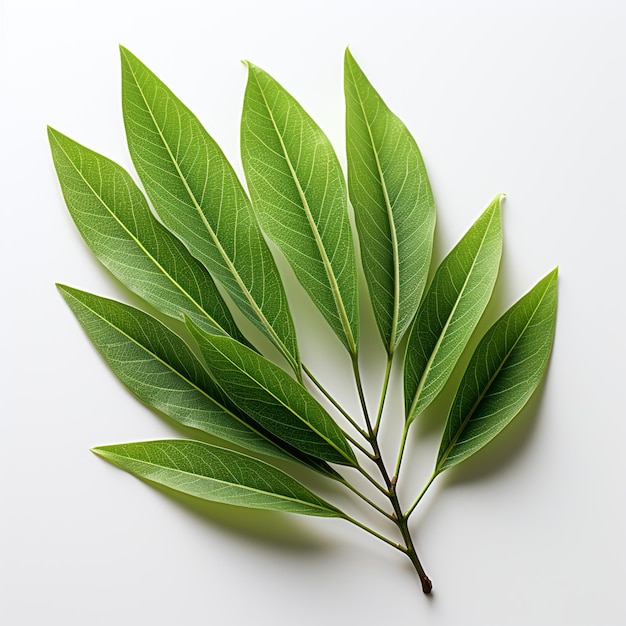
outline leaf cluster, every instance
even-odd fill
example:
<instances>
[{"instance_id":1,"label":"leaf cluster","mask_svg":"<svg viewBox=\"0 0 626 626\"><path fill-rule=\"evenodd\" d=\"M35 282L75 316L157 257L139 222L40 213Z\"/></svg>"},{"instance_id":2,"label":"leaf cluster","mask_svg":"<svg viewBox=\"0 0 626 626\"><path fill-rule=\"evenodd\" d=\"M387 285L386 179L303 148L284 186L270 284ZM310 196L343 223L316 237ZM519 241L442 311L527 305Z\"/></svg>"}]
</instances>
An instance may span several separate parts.
<instances>
[{"instance_id":1,"label":"leaf cluster","mask_svg":"<svg viewBox=\"0 0 626 626\"><path fill-rule=\"evenodd\" d=\"M348 50L345 56L347 180L329 139L298 102L269 74L249 62L241 125L241 155L248 192L203 124L149 68L121 47L123 116L130 155L143 190L121 166L50 128L52 156L66 204L79 231L97 258L116 278L158 312L185 325L165 324L143 310L61 284L58 288L92 342L119 379L143 402L179 423L220 439L227 447L189 440L148 441L98 447L93 452L141 478L208 500L242 506L345 519L405 553L417 569L425 593L432 588L413 545L408 518L435 477L485 446L518 414L540 382L548 362L556 320L557 269L545 276L485 333L468 362L450 407L433 473L421 494L408 508L401 505L396 491L410 427L445 388L492 295L502 255L501 194L497 195L441 263L428 284L435 224L435 204L422 154L408 129L383 101ZM363 414L357 418L345 411L302 361L288 301L268 240L273 242L349 356ZM389 538L326 501L276 465L275 461L293 462L346 487L395 525L401 540ZM375 414L365 400L359 364L359 274L362 270L387 360L381 395ZM404 381L404 427L394 467L381 457L379 435L387 392L394 362ZM239 328L232 313L235 309L265 336L284 358L284 368L269 360ZM352 473L362 474L387 501L385 508L353 486ZM350 204L357 229L352 230Z\"/></svg>"}]
</instances>

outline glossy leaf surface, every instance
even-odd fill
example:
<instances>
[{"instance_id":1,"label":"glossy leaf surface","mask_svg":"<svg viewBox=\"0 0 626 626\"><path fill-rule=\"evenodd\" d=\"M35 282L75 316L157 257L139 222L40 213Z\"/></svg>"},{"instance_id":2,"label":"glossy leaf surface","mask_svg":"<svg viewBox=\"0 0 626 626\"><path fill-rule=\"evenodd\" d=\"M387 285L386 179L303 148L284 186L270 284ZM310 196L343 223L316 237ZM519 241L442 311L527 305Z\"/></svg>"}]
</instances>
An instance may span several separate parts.
<instances>
[{"instance_id":1,"label":"glossy leaf surface","mask_svg":"<svg viewBox=\"0 0 626 626\"><path fill-rule=\"evenodd\" d=\"M134 165L160 219L224 287L244 314L277 345L295 371L299 373L300 363L293 323L280 277L244 189L220 148L205 130L195 115L143 63L122 47L123 110L129 148Z\"/></svg>"},{"instance_id":2,"label":"glossy leaf surface","mask_svg":"<svg viewBox=\"0 0 626 626\"><path fill-rule=\"evenodd\" d=\"M297 481L281 471L266 463L234 451L195 441L183 440L162 440L93 447L93 452L134 475L186 494L210 501L238 506L328 517L344 517L340 511L314 494Z\"/></svg>"},{"instance_id":3,"label":"glossy leaf surface","mask_svg":"<svg viewBox=\"0 0 626 626\"><path fill-rule=\"evenodd\" d=\"M440 265L417 313L407 345L404 380L406 413L407 420L411 421L429 406L444 386L470 338L491 296L498 272L502 251L501 196L497 196Z\"/></svg>"},{"instance_id":4,"label":"glossy leaf surface","mask_svg":"<svg viewBox=\"0 0 626 626\"><path fill-rule=\"evenodd\" d=\"M433 196L422 156L414 139L400 119L392 113L347 50L345 56L345 80L348 183L351 202L354 208L362 262L378 328L387 351L392 354L411 323L419 305L426 281L430 264L436 215Z\"/></svg>"},{"instance_id":5,"label":"glossy leaf surface","mask_svg":"<svg viewBox=\"0 0 626 626\"><path fill-rule=\"evenodd\" d=\"M283 370L256 352L227 337L220 337L208 334L189 322L188 327L197 341L210 373L231 401L265 428L281 439L308 454L330 462L347 465L355 465L356 459L342 431L319 403L310 394L306 388L292 378Z\"/></svg>"},{"instance_id":6,"label":"glossy leaf surface","mask_svg":"<svg viewBox=\"0 0 626 626\"><path fill-rule=\"evenodd\" d=\"M556 320L557 298L557 271L556 268L507 311L487 332L475 350L460 384L450 411L441 444L436 465L436 474L459 463L473 454L489 442L518 414L538 385L546 369L553 341Z\"/></svg>"},{"instance_id":7,"label":"glossy leaf surface","mask_svg":"<svg viewBox=\"0 0 626 626\"><path fill-rule=\"evenodd\" d=\"M185 314L207 331L230 335L242 341L246 341L237 328L227 307L209 274L181 243L154 218L142 193L127 172L112 161L88 149L50 127L48 134L53 157L59 180L68 209L83 238L99 260L125 285L160 311L173 317L182 318Z\"/></svg>"},{"instance_id":8,"label":"glossy leaf surface","mask_svg":"<svg viewBox=\"0 0 626 626\"><path fill-rule=\"evenodd\" d=\"M357 351L359 327L356 258L347 208L347 195L344 177L335 153L327 137L295 99L267 73L252 64L248 64L249 76L245 95L241 128L242 159L253 204L265 231L285 255L300 282L348 350L354 355Z\"/></svg>"}]
</instances>

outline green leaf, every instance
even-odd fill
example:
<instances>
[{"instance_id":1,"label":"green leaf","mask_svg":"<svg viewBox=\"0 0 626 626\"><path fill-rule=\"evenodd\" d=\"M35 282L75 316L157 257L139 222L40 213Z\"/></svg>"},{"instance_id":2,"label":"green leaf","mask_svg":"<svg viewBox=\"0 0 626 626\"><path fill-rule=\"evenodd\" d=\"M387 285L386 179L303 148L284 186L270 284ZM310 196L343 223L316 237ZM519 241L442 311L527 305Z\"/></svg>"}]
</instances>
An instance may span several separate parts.
<instances>
[{"instance_id":1,"label":"green leaf","mask_svg":"<svg viewBox=\"0 0 626 626\"><path fill-rule=\"evenodd\" d=\"M127 172L112 161L82 146L50 127L48 133L53 157L59 180L68 209L83 238L99 260L125 285L163 313L182 319L185 314L202 328L210 332L230 335L245 342L211 277L200 263L190 255L186 248L154 218L142 193Z\"/></svg>"},{"instance_id":2,"label":"green leaf","mask_svg":"<svg viewBox=\"0 0 626 626\"><path fill-rule=\"evenodd\" d=\"M502 195L498 195L440 265L418 311L407 345L404 381L406 412L407 421L411 421L431 403L443 388L470 338L491 296L498 272L502 250L501 204Z\"/></svg>"},{"instance_id":3,"label":"green leaf","mask_svg":"<svg viewBox=\"0 0 626 626\"><path fill-rule=\"evenodd\" d=\"M142 401L180 423L221 438L249 450L284 459L296 460L327 474L332 474L331 469L315 459L311 459L279 440L232 404L182 340L153 317L133 307L62 285L57 286L94 345L119 379Z\"/></svg>"},{"instance_id":4,"label":"green leaf","mask_svg":"<svg viewBox=\"0 0 626 626\"><path fill-rule=\"evenodd\" d=\"M459 386L449 414L439 452L435 470L436 474L459 463L473 454L494 438L519 412L537 387L546 369L553 341L556 320L557 298L557 268L545 277L529 292L508 310L485 334L475 351Z\"/></svg>"},{"instance_id":5,"label":"green leaf","mask_svg":"<svg viewBox=\"0 0 626 626\"><path fill-rule=\"evenodd\" d=\"M223 286L243 313L277 345L299 376L300 362L293 323L279 273L262 234L248 198L235 173L219 147L206 131L193 113L144 65L126 49L121 48L123 86L122 91L123 110L130 153L140 178L159 217L167 228L183 242L193 256L199 260Z\"/></svg>"},{"instance_id":6,"label":"green leaf","mask_svg":"<svg viewBox=\"0 0 626 626\"><path fill-rule=\"evenodd\" d=\"M188 321L188 328L197 341L210 373L232 402L266 429L296 448L312 456L334 463L355 466L357 461L342 431L323 408L304 386L294 380L283 370L256 352L230 338L210 335Z\"/></svg>"},{"instance_id":7,"label":"green leaf","mask_svg":"<svg viewBox=\"0 0 626 626\"><path fill-rule=\"evenodd\" d=\"M345 52L345 80L348 183L351 202L354 208L363 267L379 331L388 353L392 354L410 325L418 308L425 285L430 264L436 215L433 197L424 163L416 142L400 119L392 113L368 80L348 50Z\"/></svg>"},{"instance_id":8,"label":"green leaf","mask_svg":"<svg viewBox=\"0 0 626 626\"><path fill-rule=\"evenodd\" d=\"M345 517L342 512L316 495L285 473L261 461L234 451L195 441L183 440L162 440L93 447L93 452L134 475L183 493L209 501L251 508L264 509L327 517Z\"/></svg>"},{"instance_id":9,"label":"green leaf","mask_svg":"<svg viewBox=\"0 0 626 626\"><path fill-rule=\"evenodd\" d=\"M262 69L248 63L249 75L244 101L241 128L242 160L253 204L265 231L281 250L291 265L298 279L335 332L352 355L356 355L358 348L359 321L356 260L350 222L347 209L347 196L344 177L335 153L326 135L288 92Z\"/></svg>"}]
</instances>

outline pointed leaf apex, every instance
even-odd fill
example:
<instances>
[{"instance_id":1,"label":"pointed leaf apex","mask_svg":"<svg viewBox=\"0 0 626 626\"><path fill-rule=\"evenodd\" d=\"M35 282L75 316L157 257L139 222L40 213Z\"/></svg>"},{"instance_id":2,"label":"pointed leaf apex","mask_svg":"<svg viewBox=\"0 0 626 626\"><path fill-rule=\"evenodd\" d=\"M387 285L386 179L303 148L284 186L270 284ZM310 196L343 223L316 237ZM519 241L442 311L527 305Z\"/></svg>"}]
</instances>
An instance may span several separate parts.
<instances>
[{"instance_id":1,"label":"pointed leaf apex","mask_svg":"<svg viewBox=\"0 0 626 626\"><path fill-rule=\"evenodd\" d=\"M129 63L132 62L137 62L143 64L138 58L137 56L133 54L130 50L121 45L119 47L120 52L120 56L123 62Z\"/></svg>"},{"instance_id":2,"label":"pointed leaf apex","mask_svg":"<svg viewBox=\"0 0 626 626\"><path fill-rule=\"evenodd\" d=\"M346 47L344 58L344 63L347 64L345 65L350 64L354 66L360 71L361 71L361 69L356 60L349 47Z\"/></svg>"},{"instance_id":3,"label":"pointed leaf apex","mask_svg":"<svg viewBox=\"0 0 626 626\"><path fill-rule=\"evenodd\" d=\"M61 134L55 129L49 125L46 126L46 131L48 139L48 141L52 148L52 144L53 140L58 140L58 139Z\"/></svg>"},{"instance_id":4,"label":"pointed leaf apex","mask_svg":"<svg viewBox=\"0 0 626 626\"><path fill-rule=\"evenodd\" d=\"M59 143L65 142L77 145L81 145L75 141L68 136L61 132L50 126L47 126L47 133L49 140L55 139Z\"/></svg>"},{"instance_id":5,"label":"pointed leaf apex","mask_svg":"<svg viewBox=\"0 0 626 626\"><path fill-rule=\"evenodd\" d=\"M242 61L248 70L249 74L249 76L253 74L265 74L265 71L261 68L248 60L244 60Z\"/></svg>"},{"instance_id":6,"label":"pointed leaf apex","mask_svg":"<svg viewBox=\"0 0 626 626\"><path fill-rule=\"evenodd\" d=\"M558 279L558 274L559 266L556 266L543 277L539 282L540 283L548 284Z\"/></svg>"}]
</instances>

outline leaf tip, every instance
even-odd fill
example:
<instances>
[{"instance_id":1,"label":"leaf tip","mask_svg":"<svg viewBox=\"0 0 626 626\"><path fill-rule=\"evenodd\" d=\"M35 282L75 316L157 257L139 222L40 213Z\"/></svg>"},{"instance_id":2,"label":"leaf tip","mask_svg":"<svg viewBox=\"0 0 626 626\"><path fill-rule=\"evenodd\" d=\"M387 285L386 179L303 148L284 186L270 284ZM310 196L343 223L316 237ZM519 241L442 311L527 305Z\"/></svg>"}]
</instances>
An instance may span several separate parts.
<instances>
[{"instance_id":1,"label":"leaf tip","mask_svg":"<svg viewBox=\"0 0 626 626\"><path fill-rule=\"evenodd\" d=\"M557 281L558 279L559 266L557 265L542 278L539 282L547 285Z\"/></svg>"},{"instance_id":2,"label":"leaf tip","mask_svg":"<svg viewBox=\"0 0 626 626\"><path fill-rule=\"evenodd\" d=\"M246 59L244 59L240 62L242 62L248 71L249 76L261 73L262 71L258 66Z\"/></svg>"},{"instance_id":3,"label":"leaf tip","mask_svg":"<svg viewBox=\"0 0 626 626\"><path fill-rule=\"evenodd\" d=\"M59 145L63 144L65 145L77 143L72 140L66 135L47 124L47 133L48 139L51 145L54 140Z\"/></svg>"},{"instance_id":4,"label":"leaf tip","mask_svg":"<svg viewBox=\"0 0 626 626\"><path fill-rule=\"evenodd\" d=\"M46 131L49 143L50 143L51 147L53 147L52 145L53 141L58 139L60 133L51 126L50 125L46 125Z\"/></svg>"},{"instance_id":5,"label":"leaf tip","mask_svg":"<svg viewBox=\"0 0 626 626\"><path fill-rule=\"evenodd\" d=\"M188 313L183 312L183 321L186 327L191 334L195 337L198 333L198 327L192 319L186 314Z\"/></svg>"},{"instance_id":6,"label":"leaf tip","mask_svg":"<svg viewBox=\"0 0 626 626\"><path fill-rule=\"evenodd\" d=\"M97 456L102 458L109 459L116 454L116 449L120 446L116 445L106 445L102 446L96 446L89 448L90 452L91 452Z\"/></svg>"},{"instance_id":7,"label":"leaf tip","mask_svg":"<svg viewBox=\"0 0 626 626\"><path fill-rule=\"evenodd\" d=\"M128 64L132 62L136 62L141 63L137 57L127 48L120 44L119 45L120 56L123 64L125 63Z\"/></svg>"},{"instance_id":8,"label":"leaf tip","mask_svg":"<svg viewBox=\"0 0 626 626\"><path fill-rule=\"evenodd\" d=\"M344 57L344 63L346 67L349 65L358 67L358 65L351 51L349 46L347 46L345 50Z\"/></svg>"}]
</instances>

